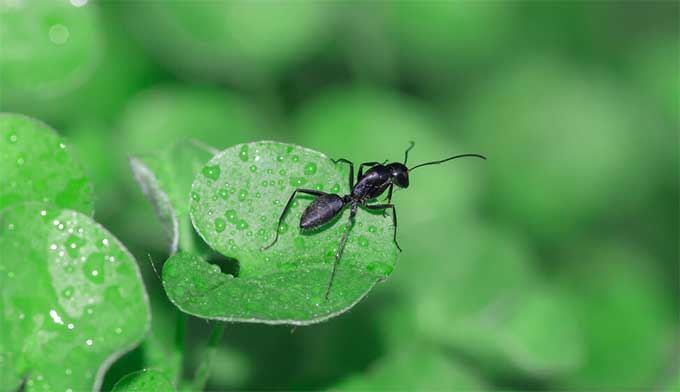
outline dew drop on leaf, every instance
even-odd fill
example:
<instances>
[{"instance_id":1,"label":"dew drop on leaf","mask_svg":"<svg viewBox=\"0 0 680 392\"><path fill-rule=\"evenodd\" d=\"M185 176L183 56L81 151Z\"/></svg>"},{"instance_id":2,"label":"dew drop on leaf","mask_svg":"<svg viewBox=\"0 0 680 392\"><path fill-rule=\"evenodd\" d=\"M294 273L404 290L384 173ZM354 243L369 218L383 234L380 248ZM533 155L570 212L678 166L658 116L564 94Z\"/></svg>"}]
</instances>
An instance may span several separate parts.
<instances>
[{"instance_id":1,"label":"dew drop on leaf","mask_svg":"<svg viewBox=\"0 0 680 392\"><path fill-rule=\"evenodd\" d=\"M210 179L215 180L219 179L220 175L220 167L218 166L205 166L202 170L202 174L206 177Z\"/></svg>"},{"instance_id":2,"label":"dew drop on leaf","mask_svg":"<svg viewBox=\"0 0 680 392\"><path fill-rule=\"evenodd\" d=\"M238 200L242 202L243 200L244 202L248 194L248 191L244 189L241 189L239 192L238 196Z\"/></svg>"},{"instance_id":3,"label":"dew drop on leaf","mask_svg":"<svg viewBox=\"0 0 680 392\"><path fill-rule=\"evenodd\" d=\"M316 163L312 162L310 162L306 164L304 170L305 175L311 175L315 174L317 170L317 166Z\"/></svg>"},{"instance_id":4,"label":"dew drop on leaf","mask_svg":"<svg viewBox=\"0 0 680 392\"><path fill-rule=\"evenodd\" d=\"M224 214L228 221L235 224L237 221L237 214L235 210L231 209L227 211Z\"/></svg>"},{"instance_id":5,"label":"dew drop on leaf","mask_svg":"<svg viewBox=\"0 0 680 392\"><path fill-rule=\"evenodd\" d=\"M218 232L222 232L224 231L226 227L226 223L224 219L220 218L216 218L214 224L215 222L215 230Z\"/></svg>"},{"instance_id":6,"label":"dew drop on leaf","mask_svg":"<svg viewBox=\"0 0 680 392\"><path fill-rule=\"evenodd\" d=\"M362 236L361 235L358 239L358 241L359 245L363 247L367 247L369 243L368 239L366 237Z\"/></svg>"},{"instance_id":7,"label":"dew drop on leaf","mask_svg":"<svg viewBox=\"0 0 680 392\"><path fill-rule=\"evenodd\" d=\"M100 284L104 282L104 255L100 253L93 253L88 256L86 261L82 267L83 273L87 279L96 284Z\"/></svg>"},{"instance_id":8,"label":"dew drop on leaf","mask_svg":"<svg viewBox=\"0 0 680 392\"><path fill-rule=\"evenodd\" d=\"M248 151L249 147L247 144L243 144L241 148L239 154L239 158L244 162L248 160Z\"/></svg>"}]
</instances>

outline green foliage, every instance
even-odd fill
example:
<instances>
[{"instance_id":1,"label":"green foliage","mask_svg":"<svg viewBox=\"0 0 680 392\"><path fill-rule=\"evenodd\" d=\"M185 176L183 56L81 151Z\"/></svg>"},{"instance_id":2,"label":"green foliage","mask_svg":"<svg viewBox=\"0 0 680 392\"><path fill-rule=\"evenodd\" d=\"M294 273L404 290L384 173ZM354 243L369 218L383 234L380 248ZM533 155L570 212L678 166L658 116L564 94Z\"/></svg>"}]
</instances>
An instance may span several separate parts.
<instances>
[{"instance_id":1,"label":"green foliage","mask_svg":"<svg viewBox=\"0 0 680 392\"><path fill-rule=\"evenodd\" d=\"M19 2L9 2L0 8L0 17L4 25L0 32L0 40L3 44L3 55L0 59L0 83L3 89L3 94L21 95L38 93L56 95L75 86L91 74L101 51L101 34L95 10L91 7L75 7L66 1L39 1L28 6Z\"/></svg>"},{"instance_id":2,"label":"green foliage","mask_svg":"<svg viewBox=\"0 0 680 392\"><path fill-rule=\"evenodd\" d=\"M194 140L188 140L183 142L179 142L164 150L154 153L130 157L130 166L135 177L143 192L154 208L165 229L170 240L169 254L177 253L180 241L180 236L187 237L191 236L193 230L189 218L189 190L196 174L216 151ZM184 238L185 243L193 238Z\"/></svg>"},{"instance_id":3,"label":"green foliage","mask_svg":"<svg viewBox=\"0 0 680 392\"><path fill-rule=\"evenodd\" d=\"M3 291L1 358L3 363L2 388L17 386L20 379L25 377L28 390L65 390L69 388L76 390L91 389L101 384L102 378L110 363L140 342L150 323L148 301L135 260L115 237L83 214L40 204L21 204L5 210L0 221L0 250L3 256L0 265Z\"/></svg>"},{"instance_id":4,"label":"green foliage","mask_svg":"<svg viewBox=\"0 0 680 392\"><path fill-rule=\"evenodd\" d=\"M337 165L320 153L292 145L270 142L257 142L232 147L218 154L205 164L192 185L190 210L195 229L211 247L239 264L238 277L220 273L220 269L191 254L180 254L168 260L163 270L164 285L171 300L185 312L202 317L222 320L274 323L307 324L324 320L342 313L356 304L378 281L387 278L393 269L396 258L391 217L364 211L360 212L351 230L334 283L334 288L328 301L324 298L339 241L345 229L348 211L322 229L311 233L299 229L300 216L312 198L301 194L295 199L279 231L279 240L271 249L263 250L274 238L279 217L295 188L302 187L342 194L348 193L348 169L344 164Z\"/></svg>"},{"instance_id":5,"label":"green foliage","mask_svg":"<svg viewBox=\"0 0 680 392\"><path fill-rule=\"evenodd\" d=\"M176 389L164 375L162 372L152 369L146 369L130 374L121 379L114 387L112 392L134 392L157 391L175 391Z\"/></svg>"},{"instance_id":6,"label":"green foliage","mask_svg":"<svg viewBox=\"0 0 680 392\"><path fill-rule=\"evenodd\" d=\"M469 369L460 361L453 360L431 347L410 345L398 351L388 354L378 363L373 365L366 374L352 376L337 386L332 390L345 391L398 390L416 391L421 390L471 390L478 391L487 390L488 386L474 372Z\"/></svg>"},{"instance_id":7,"label":"green foliage","mask_svg":"<svg viewBox=\"0 0 680 392\"><path fill-rule=\"evenodd\" d=\"M92 187L86 178L81 165L73 158L65 141L46 125L33 119L20 114L0 114L0 173L0 210L26 200L32 200L53 204L59 208L73 209L92 216L93 210Z\"/></svg>"}]
</instances>

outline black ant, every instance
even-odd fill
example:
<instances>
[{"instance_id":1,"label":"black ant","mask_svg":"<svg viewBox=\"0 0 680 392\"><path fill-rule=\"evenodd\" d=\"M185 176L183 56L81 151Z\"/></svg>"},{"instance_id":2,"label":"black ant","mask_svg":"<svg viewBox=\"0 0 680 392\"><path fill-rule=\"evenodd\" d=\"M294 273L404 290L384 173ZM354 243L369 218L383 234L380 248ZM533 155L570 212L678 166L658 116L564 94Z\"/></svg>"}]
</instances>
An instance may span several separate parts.
<instances>
[{"instance_id":1,"label":"black ant","mask_svg":"<svg viewBox=\"0 0 680 392\"><path fill-rule=\"evenodd\" d=\"M318 228L338 216L346 206L350 205L350 214L344 233L335 254L335 261L325 297L326 301L330 293L334 277L353 221L360 206L369 210L385 211L391 208L394 229L393 240L398 250L402 250L396 239L397 219L395 206L391 202L394 185L404 189L409 187L409 173L417 168L429 165L440 164L450 160L465 157L475 157L486 159L483 155L475 154L465 154L453 156L442 160L423 163L410 168L406 167L409 151L415 146L412 141L406 150L403 164L396 162L387 164L375 162L360 163L356 186L354 182L354 166L352 162L342 158L332 161L336 164L340 162L348 164L350 168L349 175L349 185L351 193L342 197L336 194L331 194L315 190L299 188L292 193L279 219L274 241L262 250L266 250L273 246L278 240L280 227L285 215L298 192L318 197L304 210L300 220L300 229L307 230ZM387 204L367 204L372 200L377 198L388 189ZM364 173L364 167L370 168Z\"/></svg>"}]
</instances>

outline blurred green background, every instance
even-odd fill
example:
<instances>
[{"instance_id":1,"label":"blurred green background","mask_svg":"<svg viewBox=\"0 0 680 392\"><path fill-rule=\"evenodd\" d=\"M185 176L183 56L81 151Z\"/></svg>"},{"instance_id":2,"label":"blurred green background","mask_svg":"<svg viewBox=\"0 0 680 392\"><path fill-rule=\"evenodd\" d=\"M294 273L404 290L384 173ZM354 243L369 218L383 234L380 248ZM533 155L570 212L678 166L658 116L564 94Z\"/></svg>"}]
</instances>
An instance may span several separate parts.
<instances>
[{"instance_id":1,"label":"blurred green background","mask_svg":"<svg viewBox=\"0 0 680 392\"><path fill-rule=\"evenodd\" d=\"M96 218L132 250L141 265L153 308L153 329L146 343L114 363L103 385L108 389L125 374L142 368L169 366L177 317L147 261L147 254L164 261L167 247L161 228L127 168L127 155L164 148L175 140L191 136L220 149L242 142L269 139L291 142L356 161L400 160L410 140L417 142L410 161L421 162L466 152L486 154L488 161L460 160L414 173L410 189L394 194L399 211L399 239L404 251L392 276L351 311L324 324L299 328L230 323L216 356L209 389L461 389L680 390L678 346L678 203L679 59L679 2L670 1L541 2L501 1L380 2L234 1L115 2L6 0L1 2L0 110L28 114L46 122L70 139L96 187ZM184 374L192 375L211 328L204 320L189 319Z\"/></svg>"}]
</instances>

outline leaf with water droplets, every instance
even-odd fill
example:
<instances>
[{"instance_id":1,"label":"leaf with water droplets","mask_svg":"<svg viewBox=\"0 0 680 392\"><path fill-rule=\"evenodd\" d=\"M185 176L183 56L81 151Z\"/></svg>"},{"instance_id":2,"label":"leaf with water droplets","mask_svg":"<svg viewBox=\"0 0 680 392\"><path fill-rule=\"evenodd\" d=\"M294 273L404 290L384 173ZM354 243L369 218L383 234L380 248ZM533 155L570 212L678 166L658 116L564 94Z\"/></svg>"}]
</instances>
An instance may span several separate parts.
<instances>
[{"instance_id":1,"label":"leaf with water droplets","mask_svg":"<svg viewBox=\"0 0 680 392\"><path fill-rule=\"evenodd\" d=\"M335 220L314 232L303 232L299 227L300 215L313 198L303 194L296 198L281 228L278 242L268 250L261 249L272 242L280 215L295 188L302 187L345 195L349 192L348 169L344 164L335 165L329 158L319 152L292 145L273 142L256 142L232 147L213 157L196 177L192 187L190 212L195 229L213 249L239 262L238 276L233 279L222 273L211 274L213 267L197 257L185 255L169 259L163 271L164 285L171 300L185 312L210 319L272 323L307 324L321 321L340 314L352 307L379 281L385 279L393 270L397 255L393 239L392 217L360 209L351 228L329 299L324 298L335 259L334 255L345 227L349 213L348 208Z\"/></svg>"},{"instance_id":2,"label":"leaf with water droplets","mask_svg":"<svg viewBox=\"0 0 680 392\"><path fill-rule=\"evenodd\" d=\"M0 117L0 174L0 210L14 204L26 201L36 201L54 204L58 207L76 210L91 215L93 211L92 187L86 178L82 167L71 154L64 140L52 129L44 123L23 115L3 113Z\"/></svg>"},{"instance_id":3,"label":"leaf with water droplets","mask_svg":"<svg viewBox=\"0 0 680 392\"><path fill-rule=\"evenodd\" d=\"M115 359L139 343L146 332L150 323L148 299L135 260L118 240L87 216L75 211L57 209L43 204L27 203L7 208L0 217L0 282L2 289L0 356L2 366L1 389L16 387L24 377L27 390L92 390L100 385L105 371Z\"/></svg>"},{"instance_id":4,"label":"leaf with water droplets","mask_svg":"<svg viewBox=\"0 0 680 392\"><path fill-rule=\"evenodd\" d=\"M112 392L128 392L165 391L175 391L176 389L160 370L149 369L145 369L140 371L129 374L122 378L114 387Z\"/></svg>"},{"instance_id":5,"label":"leaf with water droplets","mask_svg":"<svg viewBox=\"0 0 680 392\"><path fill-rule=\"evenodd\" d=\"M192 231L188 213L189 207L189 191L195 175L202 169L207 176L218 174L205 171L209 170L202 166L218 151L195 140L187 140L176 143L167 149L148 154L130 157L130 166L137 181L142 191L153 206L166 231L167 236L170 240L170 254L174 254L178 249L181 235L189 235Z\"/></svg>"}]
</instances>

